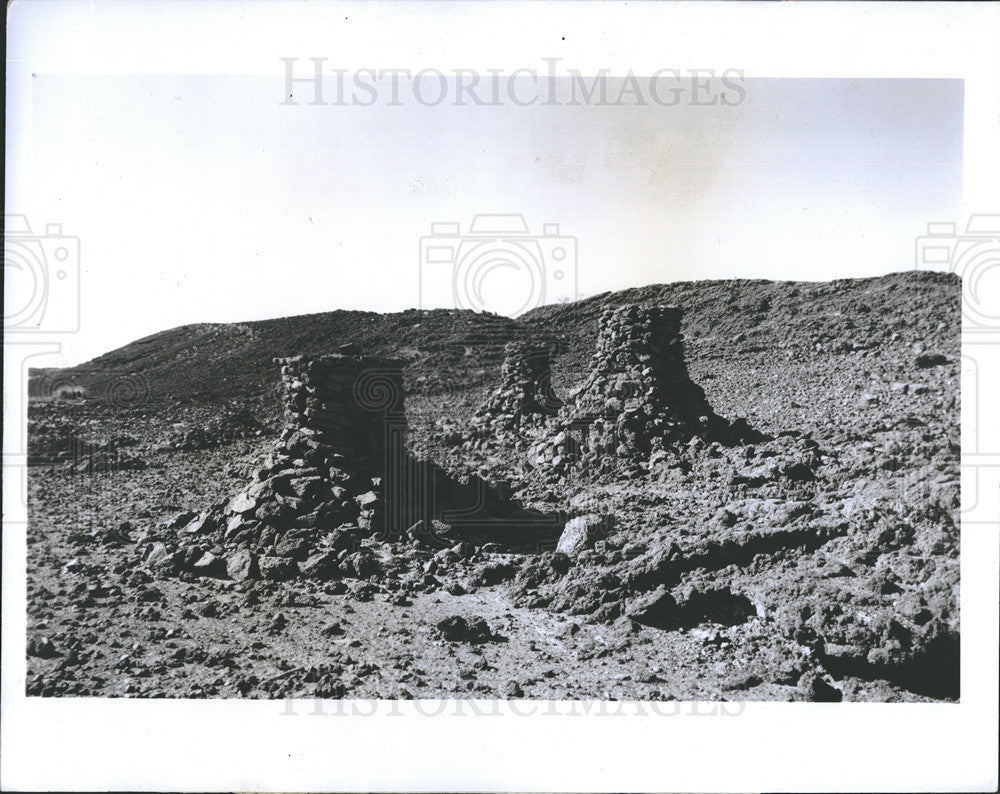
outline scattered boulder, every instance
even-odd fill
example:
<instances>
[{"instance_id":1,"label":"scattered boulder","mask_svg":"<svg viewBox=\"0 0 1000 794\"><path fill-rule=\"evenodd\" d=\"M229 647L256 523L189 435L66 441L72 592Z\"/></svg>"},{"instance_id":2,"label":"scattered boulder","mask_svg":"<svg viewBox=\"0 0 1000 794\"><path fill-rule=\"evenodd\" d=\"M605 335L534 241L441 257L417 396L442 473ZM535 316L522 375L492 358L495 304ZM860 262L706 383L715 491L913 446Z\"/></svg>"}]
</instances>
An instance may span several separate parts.
<instances>
[{"instance_id":1,"label":"scattered boulder","mask_svg":"<svg viewBox=\"0 0 1000 794\"><path fill-rule=\"evenodd\" d=\"M209 512L203 512L182 528L183 532L190 535L196 534L209 533L215 530L217 526L215 519Z\"/></svg>"},{"instance_id":2,"label":"scattered boulder","mask_svg":"<svg viewBox=\"0 0 1000 794\"><path fill-rule=\"evenodd\" d=\"M170 552L163 543L158 542L154 544L152 548L147 555L144 563L149 569L155 573L168 576L173 575L183 566L183 552Z\"/></svg>"},{"instance_id":3,"label":"scattered boulder","mask_svg":"<svg viewBox=\"0 0 1000 794\"><path fill-rule=\"evenodd\" d=\"M557 551L571 558L575 557L585 550L593 547L595 542L607 536L610 527L609 518L594 514L589 514L574 518L567 522L557 544Z\"/></svg>"},{"instance_id":4,"label":"scattered boulder","mask_svg":"<svg viewBox=\"0 0 1000 794\"><path fill-rule=\"evenodd\" d=\"M30 639L27 644L27 655L42 658L53 658L59 654L53 642L47 637L36 638Z\"/></svg>"},{"instance_id":5,"label":"scattered boulder","mask_svg":"<svg viewBox=\"0 0 1000 794\"><path fill-rule=\"evenodd\" d=\"M515 593L522 596L526 593L533 591L542 585L557 581L569 571L573 564L572 560L566 555L561 552L545 552L541 554L528 557L511 585Z\"/></svg>"},{"instance_id":6,"label":"scattered boulder","mask_svg":"<svg viewBox=\"0 0 1000 794\"><path fill-rule=\"evenodd\" d=\"M284 614L279 612L275 616L267 628L267 632L270 634L277 634L283 632L288 625L288 621Z\"/></svg>"},{"instance_id":7,"label":"scattered boulder","mask_svg":"<svg viewBox=\"0 0 1000 794\"><path fill-rule=\"evenodd\" d=\"M949 363L946 356L939 354L930 354L924 353L916 356L914 362L915 366L919 369L927 369L932 367L939 366Z\"/></svg>"},{"instance_id":8,"label":"scattered boulder","mask_svg":"<svg viewBox=\"0 0 1000 794\"><path fill-rule=\"evenodd\" d=\"M287 558L272 556L263 556L258 559L258 564L261 576L267 580L279 582L287 581L296 577L299 572L298 566L295 561Z\"/></svg>"},{"instance_id":9,"label":"scattered boulder","mask_svg":"<svg viewBox=\"0 0 1000 794\"><path fill-rule=\"evenodd\" d=\"M312 555L299 565L299 569L302 575L311 579L327 580L335 578L339 573L336 551L322 551Z\"/></svg>"},{"instance_id":10,"label":"scattered boulder","mask_svg":"<svg viewBox=\"0 0 1000 794\"><path fill-rule=\"evenodd\" d=\"M245 514L254 510L257 506L257 500L245 493L239 493L229 504L227 509L230 513L237 514Z\"/></svg>"},{"instance_id":11,"label":"scattered boulder","mask_svg":"<svg viewBox=\"0 0 1000 794\"><path fill-rule=\"evenodd\" d=\"M166 527L170 529L178 529L185 526L197 516L197 513L190 511L184 511L177 514L166 522Z\"/></svg>"},{"instance_id":12,"label":"scattered boulder","mask_svg":"<svg viewBox=\"0 0 1000 794\"><path fill-rule=\"evenodd\" d=\"M479 587L490 587L512 579L518 574L518 568L514 563L492 560L480 564L475 570L470 580L472 585Z\"/></svg>"},{"instance_id":13,"label":"scattered boulder","mask_svg":"<svg viewBox=\"0 0 1000 794\"><path fill-rule=\"evenodd\" d=\"M381 566L378 559L371 550L364 548L345 556L341 563L341 569L346 576L361 579L367 579L374 576L378 576L381 572Z\"/></svg>"},{"instance_id":14,"label":"scattered boulder","mask_svg":"<svg viewBox=\"0 0 1000 794\"><path fill-rule=\"evenodd\" d=\"M302 561L308 558L310 554L310 543L301 537L298 537L291 533L289 533L279 538L275 544L274 553L278 556L289 557L298 561Z\"/></svg>"},{"instance_id":15,"label":"scattered boulder","mask_svg":"<svg viewBox=\"0 0 1000 794\"><path fill-rule=\"evenodd\" d=\"M248 550L244 549L240 549L230 555L227 562L226 568L228 577L235 581L244 581L258 578L260 573L255 556Z\"/></svg>"},{"instance_id":16,"label":"scattered boulder","mask_svg":"<svg viewBox=\"0 0 1000 794\"><path fill-rule=\"evenodd\" d=\"M439 622L437 627L443 639L450 642L462 642L476 644L492 642L498 639L484 619L478 617L472 618L468 621L460 616L451 616Z\"/></svg>"},{"instance_id":17,"label":"scattered boulder","mask_svg":"<svg viewBox=\"0 0 1000 794\"><path fill-rule=\"evenodd\" d=\"M225 559L216 555L209 551L205 551L193 564L192 569L197 575L216 577L220 578L225 576L227 571L227 564Z\"/></svg>"},{"instance_id":18,"label":"scattered boulder","mask_svg":"<svg viewBox=\"0 0 1000 794\"><path fill-rule=\"evenodd\" d=\"M515 680L511 680L504 686L504 696L509 699L518 699L524 697L524 691L520 683Z\"/></svg>"},{"instance_id":19,"label":"scattered boulder","mask_svg":"<svg viewBox=\"0 0 1000 794\"><path fill-rule=\"evenodd\" d=\"M633 599L626 604L625 616L638 623L656 628L671 628L677 623L679 611L677 601L664 585L650 592L645 593Z\"/></svg>"}]
</instances>

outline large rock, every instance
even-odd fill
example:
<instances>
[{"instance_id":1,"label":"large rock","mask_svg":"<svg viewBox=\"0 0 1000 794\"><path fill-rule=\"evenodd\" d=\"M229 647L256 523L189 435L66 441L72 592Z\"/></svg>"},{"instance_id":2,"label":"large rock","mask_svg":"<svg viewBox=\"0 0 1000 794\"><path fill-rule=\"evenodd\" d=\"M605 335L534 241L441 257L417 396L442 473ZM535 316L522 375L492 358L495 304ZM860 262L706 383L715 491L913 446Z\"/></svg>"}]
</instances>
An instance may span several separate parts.
<instances>
[{"instance_id":1,"label":"large rock","mask_svg":"<svg viewBox=\"0 0 1000 794\"><path fill-rule=\"evenodd\" d=\"M52 641L46 637L42 637L37 639L33 638L27 642L27 655L45 659L52 658L58 655L58 651Z\"/></svg>"},{"instance_id":2,"label":"large rock","mask_svg":"<svg viewBox=\"0 0 1000 794\"><path fill-rule=\"evenodd\" d=\"M341 565L341 567L345 574L351 576L361 579L367 579L373 576L378 576L381 572L381 566L377 557L367 549L363 549L346 555Z\"/></svg>"},{"instance_id":3,"label":"large rock","mask_svg":"<svg viewBox=\"0 0 1000 794\"><path fill-rule=\"evenodd\" d=\"M596 514L589 514L572 519L566 524L557 544L557 550L571 558L575 557L585 550L593 547L594 543L607 535L608 527L606 519Z\"/></svg>"},{"instance_id":4,"label":"large rock","mask_svg":"<svg viewBox=\"0 0 1000 794\"><path fill-rule=\"evenodd\" d=\"M482 618L476 617L467 620L460 616L451 616L439 622L437 626L442 638L450 642L464 642L476 644L490 642L498 639L494 634L488 624Z\"/></svg>"},{"instance_id":5,"label":"large rock","mask_svg":"<svg viewBox=\"0 0 1000 794\"><path fill-rule=\"evenodd\" d=\"M298 566L302 575L308 578L323 580L329 580L335 578L339 573L336 552L328 551L324 551L312 555Z\"/></svg>"},{"instance_id":6,"label":"large rock","mask_svg":"<svg viewBox=\"0 0 1000 794\"><path fill-rule=\"evenodd\" d=\"M178 529L182 527L192 520L197 514L192 511L185 511L180 513L179 513L167 521L166 524L167 528L174 529Z\"/></svg>"},{"instance_id":7,"label":"large rock","mask_svg":"<svg viewBox=\"0 0 1000 794\"><path fill-rule=\"evenodd\" d=\"M515 578L519 569L514 563L495 560L491 560L481 564L475 569L470 578L471 584L478 587L490 587Z\"/></svg>"},{"instance_id":8,"label":"large rock","mask_svg":"<svg viewBox=\"0 0 1000 794\"><path fill-rule=\"evenodd\" d=\"M257 502L254 498L245 493L241 493L234 498L228 505L228 512L236 514L242 514L251 512L256 508Z\"/></svg>"},{"instance_id":9,"label":"large rock","mask_svg":"<svg viewBox=\"0 0 1000 794\"><path fill-rule=\"evenodd\" d=\"M224 536L227 541L230 538L246 527L248 524L241 515L236 515L228 520Z\"/></svg>"},{"instance_id":10,"label":"large rock","mask_svg":"<svg viewBox=\"0 0 1000 794\"><path fill-rule=\"evenodd\" d=\"M201 576L220 577L226 575L227 568L227 564L224 558L217 556L210 551L206 551L193 563L192 568L193 572Z\"/></svg>"},{"instance_id":11,"label":"large rock","mask_svg":"<svg viewBox=\"0 0 1000 794\"><path fill-rule=\"evenodd\" d=\"M164 543L156 542L147 555L145 562L146 565L154 569L168 559L170 555Z\"/></svg>"},{"instance_id":12,"label":"large rock","mask_svg":"<svg viewBox=\"0 0 1000 794\"><path fill-rule=\"evenodd\" d=\"M798 688L802 699L809 702L841 702L843 698L843 692L826 681L812 669L803 673L798 682Z\"/></svg>"},{"instance_id":13,"label":"large rock","mask_svg":"<svg viewBox=\"0 0 1000 794\"><path fill-rule=\"evenodd\" d=\"M266 502L259 507L255 514L260 521L279 530L283 530L288 528L292 525L293 511L277 502Z\"/></svg>"},{"instance_id":14,"label":"large rock","mask_svg":"<svg viewBox=\"0 0 1000 794\"><path fill-rule=\"evenodd\" d=\"M258 562L259 569L262 577L269 580L281 582L293 579L298 575L298 567L295 561L287 558L268 556L262 556Z\"/></svg>"},{"instance_id":15,"label":"large rock","mask_svg":"<svg viewBox=\"0 0 1000 794\"><path fill-rule=\"evenodd\" d=\"M278 556L285 557L289 557L299 561L303 561L309 556L310 548L310 544L304 539L291 534L287 534L279 538L275 544L274 553Z\"/></svg>"},{"instance_id":16,"label":"large rock","mask_svg":"<svg viewBox=\"0 0 1000 794\"><path fill-rule=\"evenodd\" d=\"M237 581L244 581L250 579L256 579L260 574L255 556L249 550L241 549L233 553L229 558L227 564L227 573L230 579Z\"/></svg>"},{"instance_id":17,"label":"large rock","mask_svg":"<svg viewBox=\"0 0 1000 794\"><path fill-rule=\"evenodd\" d=\"M182 564L183 552L170 552L163 543L155 543L146 558L145 564L149 569L155 573L169 576L174 574L178 571Z\"/></svg>"},{"instance_id":18,"label":"large rock","mask_svg":"<svg viewBox=\"0 0 1000 794\"><path fill-rule=\"evenodd\" d=\"M333 530L327 537L327 542L331 548L336 551L349 550L356 550L358 543L357 535L350 527L342 527Z\"/></svg>"},{"instance_id":19,"label":"large rock","mask_svg":"<svg viewBox=\"0 0 1000 794\"><path fill-rule=\"evenodd\" d=\"M192 521L184 527L183 531L187 534L192 534L209 533L215 530L217 527L215 520L208 511L202 513Z\"/></svg>"}]
</instances>

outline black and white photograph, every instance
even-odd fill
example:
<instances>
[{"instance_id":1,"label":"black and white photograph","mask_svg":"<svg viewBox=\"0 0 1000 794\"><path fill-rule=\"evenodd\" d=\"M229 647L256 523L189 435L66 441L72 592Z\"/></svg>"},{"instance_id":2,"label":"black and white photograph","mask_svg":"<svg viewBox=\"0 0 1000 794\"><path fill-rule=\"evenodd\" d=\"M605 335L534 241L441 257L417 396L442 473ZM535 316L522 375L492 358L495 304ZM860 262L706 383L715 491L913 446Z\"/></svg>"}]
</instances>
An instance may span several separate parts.
<instances>
[{"instance_id":1,"label":"black and white photograph","mask_svg":"<svg viewBox=\"0 0 1000 794\"><path fill-rule=\"evenodd\" d=\"M839 741L861 743L866 717L931 726L957 743L954 725L982 724L966 749L984 765L913 761L930 787L995 787L999 439L988 408L1000 334L999 12L988 4L836 4L37 2L9 5L4 285L4 746L64 714L101 733L123 714L118 734L189 732L193 766L217 719L309 735L360 723L358 765L382 765L374 745L399 742L391 712L448 756L474 753L454 731L495 743L547 740L546 714L581 717L572 730L614 730L600 714L621 713L654 747L658 730L768 743L758 719L816 720ZM557 790L577 782L477 765L475 774L373 771L283 778L229 768L222 753L184 777L133 762L77 780L9 748L17 781L89 788L326 789ZM755 777L748 748L743 787L866 787L865 763L827 756L831 777ZM726 788L716 774L621 778L603 767L581 784L594 790ZM813 54L792 29L831 32ZM885 728L886 754L919 755ZM912 17L912 69L896 64Z\"/></svg>"}]
</instances>

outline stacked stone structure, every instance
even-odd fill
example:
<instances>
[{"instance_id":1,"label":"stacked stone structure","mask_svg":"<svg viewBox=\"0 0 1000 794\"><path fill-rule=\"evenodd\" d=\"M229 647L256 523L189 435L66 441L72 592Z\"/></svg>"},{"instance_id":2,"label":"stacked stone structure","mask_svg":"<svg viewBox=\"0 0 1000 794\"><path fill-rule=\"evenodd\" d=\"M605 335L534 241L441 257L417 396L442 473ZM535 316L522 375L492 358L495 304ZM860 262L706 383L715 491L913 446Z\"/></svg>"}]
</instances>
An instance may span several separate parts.
<instances>
[{"instance_id":1,"label":"stacked stone structure","mask_svg":"<svg viewBox=\"0 0 1000 794\"><path fill-rule=\"evenodd\" d=\"M471 436L485 440L516 443L523 440L527 432L543 427L548 419L556 415L562 404L554 394L551 387L551 348L524 342L513 342L506 345L504 360L501 369L501 381L474 416L471 425Z\"/></svg>"},{"instance_id":2,"label":"stacked stone structure","mask_svg":"<svg viewBox=\"0 0 1000 794\"><path fill-rule=\"evenodd\" d=\"M447 541L431 534L435 519L442 518L458 532L511 534L513 529L546 529L551 522L542 522L477 478L458 480L433 463L416 459L406 451L406 418L404 408L402 362L359 355L354 346L344 346L339 354L279 359L286 422L276 446L248 486L232 498L176 526L180 548L172 554L164 551L166 569L242 579L259 577L282 580L300 575L317 578L348 577L367 578L377 572L370 542L419 540L425 546L441 546Z\"/></svg>"},{"instance_id":3,"label":"stacked stone structure","mask_svg":"<svg viewBox=\"0 0 1000 794\"><path fill-rule=\"evenodd\" d=\"M196 549L200 542L212 540L227 550L231 577L240 578L252 574L259 559L262 575L283 578L320 567L330 567L356 547L360 539L389 531L393 522L395 473L405 460L406 423L403 399L402 365L400 361L358 355L355 349L346 346L339 354L311 357L300 356L275 360L281 369L285 424L276 447L254 477L254 481L233 498L198 517L180 531Z\"/></svg>"},{"instance_id":4,"label":"stacked stone structure","mask_svg":"<svg viewBox=\"0 0 1000 794\"><path fill-rule=\"evenodd\" d=\"M177 527L181 548L168 559L173 568L235 578L352 575L367 579L373 558L363 541L395 541L426 533L438 518L460 535L475 532L510 537L523 530L536 534L547 527L551 518L524 511L506 492L473 475L459 481L433 462L417 460L407 453L402 361L360 355L354 346L346 346L336 355L275 359L280 366L286 422L276 447L247 487L235 496ZM477 413L470 433L472 445L491 450L491 460L498 460L497 450L516 448L516 457L543 473L622 473L641 469L693 439L726 444L762 439L741 420L732 424L714 413L702 389L689 378L684 358L680 311L677 307L630 305L604 312L589 375L570 400L560 406L550 387L551 349L527 343L508 344L500 385Z\"/></svg>"},{"instance_id":5,"label":"stacked stone structure","mask_svg":"<svg viewBox=\"0 0 1000 794\"><path fill-rule=\"evenodd\" d=\"M732 425L713 411L702 388L691 380L685 363L681 325L682 312L678 307L632 304L604 311L601 317L598 337L588 377L552 421L550 436L535 444L531 454L535 465L555 464L557 468L571 463L598 470L647 463L656 453L698 437L706 442L735 443L755 435L742 419Z\"/></svg>"}]
</instances>

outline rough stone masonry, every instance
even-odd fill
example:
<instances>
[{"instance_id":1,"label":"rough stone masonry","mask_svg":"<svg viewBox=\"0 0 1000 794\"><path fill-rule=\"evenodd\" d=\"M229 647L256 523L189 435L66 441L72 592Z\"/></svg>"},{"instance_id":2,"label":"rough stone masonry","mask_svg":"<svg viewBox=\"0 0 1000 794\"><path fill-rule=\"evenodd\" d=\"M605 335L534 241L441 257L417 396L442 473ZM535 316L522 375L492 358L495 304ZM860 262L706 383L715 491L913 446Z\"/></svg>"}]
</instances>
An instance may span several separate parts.
<instances>
[{"instance_id":1,"label":"rough stone masonry","mask_svg":"<svg viewBox=\"0 0 1000 794\"><path fill-rule=\"evenodd\" d=\"M286 422L275 449L255 473L254 481L232 499L209 510L180 531L193 538L213 539L226 548L226 562L209 552L202 568L224 566L233 579L259 575L282 580L299 574L320 575L323 568L333 568L356 548L360 538L386 532L394 507L391 488L396 470L404 463L406 426L403 397L402 366L400 361L359 355L349 346L338 354L315 357L300 356L274 360L280 365ZM193 545L177 567L190 567Z\"/></svg>"},{"instance_id":2,"label":"rough stone masonry","mask_svg":"<svg viewBox=\"0 0 1000 794\"><path fill-rule=\"evenodd\" d=\"M360 355L354 346L344 346L339 354L279 359L286 422L274 449L245 489L177 528L181 548L172 555L164 549L158 552L162 568L238 580L260 577L281 581L301 575L322 579L346 576L367 579L378 567L368 541L420 540L424 545L439 546L451 541L431 535L437 516L451 516L447 527L459 533L486 529L512 538L519 531L549 531L553 520L542 520L477 479L457 480L432 462L416 460L407 452L402 361Z\"/></svg>"},{"instance_id":3,"label":"rough stone masonry","mask_svg":"<svg viewBox=\"0 0 1000 794\"><path fill-rule=\"evenodd\" d=\"M703 389L691 380L685 363L680 309L673 306L631 304L604 311L599 320L599 333L588 376L550 423L550 432L528 452L533 465L562 467L570 465L599 470L614 466L634 466L648 463L659 452L697 437L706 442L729 444L759 436L742 420L731 423L716 414L708 402Z\"/></svg>"},{"instance_id":4,"label":"rough stone masonry","mask_svg":"<svg viewBox=\"0 0 1000 794\"><path fill-rule=\"evenodd\" d=\"M510 535L522 524L533 531L549 522L529 515L481 481L457 481L435 464L415 460L407 453L402 361L361 355L352 345L335 355L279 359L287 422L276 447L243 492L197 517L179 532L187 541L175 562L177 569L242 578L259 575L275 579L362 570L347 559L365 539L395 540L419 522L428 527L433 517L451 511L447 524L463 523L467 530L481 523ZM685 365L678 307L629 305L604 312L588 378L562 407L549 386L551 349L521 342L508 346L500 384L478 413L471 429L474 442L515 446L540 471L557 474L643 467L670 449L694 439L725 444L759 437L741 420L731 424L713 411L702 389L690 379Z\"/></svg>"},{"instance_id":5,"label":"rough stone masonry","mask_svg":"<svg viewBox=\"0 0 1000 794\"><path fill-rule=\"evenodd\" d=\"M472 418L470 436L491 441L517 441L532 429L544 428L547 421L557 413L562 404L551 389L551 348L524 342L512 342L505 346L500 385L494 390Z\"/></svg>"}]
</instances>

